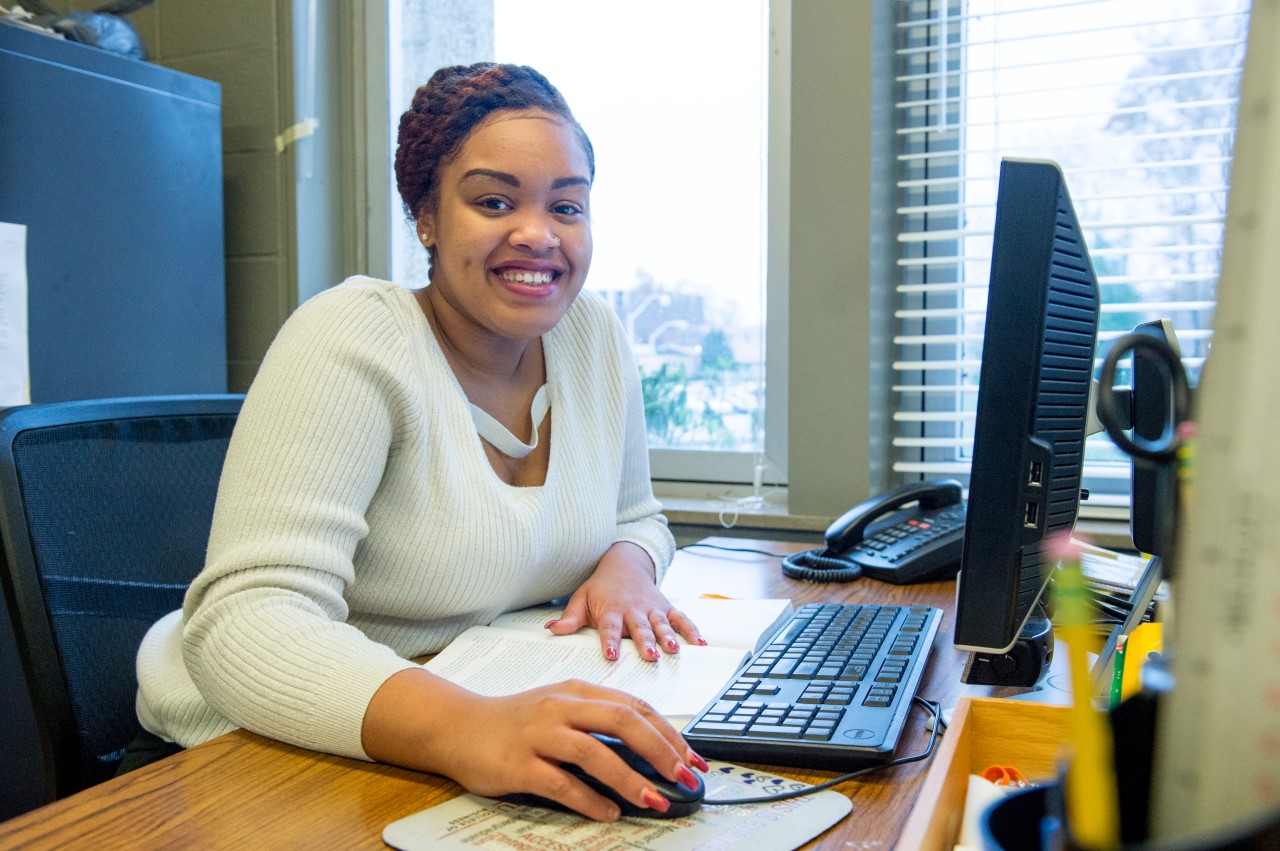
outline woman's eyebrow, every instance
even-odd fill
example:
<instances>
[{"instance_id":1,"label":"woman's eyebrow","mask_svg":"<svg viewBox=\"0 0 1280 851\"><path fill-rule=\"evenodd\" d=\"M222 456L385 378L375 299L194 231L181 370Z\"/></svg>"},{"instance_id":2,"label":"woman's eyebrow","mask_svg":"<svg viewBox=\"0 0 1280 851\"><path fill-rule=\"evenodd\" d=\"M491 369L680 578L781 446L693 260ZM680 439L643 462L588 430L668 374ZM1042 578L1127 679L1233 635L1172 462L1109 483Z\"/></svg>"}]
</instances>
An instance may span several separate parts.
<instances>
[{"instance_id":1,"label":"woman's eyebrow","mask_svg":"<svg viewBox=\"0 0 1280 851\"><path fill-rule=\"evenodd\" d=\"M468 171L462 177L463 180L478 176L491 178L515 187L520 187L520 182L514 175L500 171L484 168L476 168Z\"/></svg>"},{"instance_id":2,"label":"woman's eyebrow","mask_svg":"<svg viewBox=\"0 0 1280 851\"><path fill-rule=\"evenodd\" d=\"M520 181L515 175L488 168L475 168L468 171L461 178L465 180L474 177L485 177L494 179L516 188L520 187ZM560 189L570 186L579 185L590 188L591 183L588 178L580 176L570 176L555 179L551 185L551 189Z\"/></svg>"}]
</instances>

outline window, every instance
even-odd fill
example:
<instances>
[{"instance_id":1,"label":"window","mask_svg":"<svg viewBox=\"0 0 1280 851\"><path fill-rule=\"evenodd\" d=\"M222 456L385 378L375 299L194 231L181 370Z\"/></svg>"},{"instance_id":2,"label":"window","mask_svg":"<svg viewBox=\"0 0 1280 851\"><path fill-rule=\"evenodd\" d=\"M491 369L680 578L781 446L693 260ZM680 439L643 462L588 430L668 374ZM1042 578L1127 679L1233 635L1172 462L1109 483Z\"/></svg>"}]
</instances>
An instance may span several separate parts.
<instances>
[{"instance_id":1,"label":"window","mask_svg":"<svg viewBox=\"0 0 1280 851\"><path fill-rule=\"evenodd\" d=\"M976 401L999 158L1005 156L1053 159L1062 166L1100 281L1104 311L1099 337L1099 362L1110 342L1143 320L1172 318L1190 377L1195 381L1208 348L1223 235L1238 91L1250 8L1245 0L1181 0L1155 4L1134 0L900 0L897 37L898 257L894 380L895 398L894 470L902 476L967 474ZM1129 463L1103 435L1094 435L1087 446L1085 479L1092 498L1082 507L1126 507Z\"/></svg>"},{"instance_id":2,"label":"window","mask_svg":"<svg viewBox=\"0 0 1280 851\"><path fill-rule=\"evenodd\" d=\"M768 382L766 372L766 297L770 14L768 0L708 0L694 4L663 0L629 8L587 0L499 1L443 5L429 0L392 0L388 8L388 121L392 149L399 115L417 86L439 65L495 59L538 67L563 92L596 148L597 178L592 197L595 253L587 286L611 302L629 336L641 372L654 478L750 482L761 459L772 458L770 478L785 476L780 438L768 436L765 422L785 406L782 381ZM388 208L391 277L405 286L426 284L426 259L398 204L389 160L383 180L391 187Z\"/></svg>"}]
</instances>

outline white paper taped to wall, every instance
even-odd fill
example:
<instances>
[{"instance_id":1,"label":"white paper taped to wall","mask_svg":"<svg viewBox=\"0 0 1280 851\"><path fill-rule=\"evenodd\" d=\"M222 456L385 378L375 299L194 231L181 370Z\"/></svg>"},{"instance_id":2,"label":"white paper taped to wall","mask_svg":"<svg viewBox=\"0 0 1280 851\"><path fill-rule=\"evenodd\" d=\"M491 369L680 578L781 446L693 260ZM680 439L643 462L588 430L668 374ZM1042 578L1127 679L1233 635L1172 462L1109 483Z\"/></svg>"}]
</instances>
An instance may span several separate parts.
<instances>
[{"instance_id":1,"label":"white paper taped to wall","mask_svg":"<svg viewBox=\"0 0 1280 851\"><path fill-rule=\"evenodd\" d=\"M31 402L30 387L28 329L28 294L26 260L26 225L0 222L0 407L27 404Z\"/></svg>"}]
</instances>

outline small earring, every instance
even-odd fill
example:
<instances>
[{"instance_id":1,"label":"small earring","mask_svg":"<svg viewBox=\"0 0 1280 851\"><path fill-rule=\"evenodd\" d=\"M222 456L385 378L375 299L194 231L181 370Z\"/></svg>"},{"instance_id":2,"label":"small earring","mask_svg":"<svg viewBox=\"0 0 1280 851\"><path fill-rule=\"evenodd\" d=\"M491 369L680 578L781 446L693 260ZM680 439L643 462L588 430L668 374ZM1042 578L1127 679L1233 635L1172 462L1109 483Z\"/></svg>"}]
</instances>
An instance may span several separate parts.
<instances>
[{"instance_id":1,"label":"small earring","mask_svg":"<svg viewBox=\"0 0 1280 851\"><path fill-rule=\"evenodd\" d=\"M561 240L559 236L553 235L552 239L554 239L557 246L561 245Z\"/></svg>"}]
</instances>

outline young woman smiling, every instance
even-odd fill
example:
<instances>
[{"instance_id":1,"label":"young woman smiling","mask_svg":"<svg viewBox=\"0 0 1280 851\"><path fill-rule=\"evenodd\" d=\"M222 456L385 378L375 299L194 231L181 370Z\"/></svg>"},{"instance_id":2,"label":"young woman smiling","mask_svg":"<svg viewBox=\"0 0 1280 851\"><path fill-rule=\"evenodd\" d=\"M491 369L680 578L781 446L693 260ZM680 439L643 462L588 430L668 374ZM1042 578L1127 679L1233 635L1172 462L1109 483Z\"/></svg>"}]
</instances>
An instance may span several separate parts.
<instances>
[{"instance_id":1,"label":"young woman smiling","mask_svg":"<svg viewBox=\"0 0 1280 851\"><path fill-rule=\"evenodd\" d=\"M651 707L621 692L574 681L498 699L482 697L441 680L408 660L440 650L465 629L508 611L568 595L565 614L547 627L558 635L595 626L605 658L617 659L621 638L630 637L649 661L678 651L677 634L697 643L698 631L657 589L675 545L650 488L639 376L616 318L601 299L582 290L592 256L590 197L595 162L590 142L557 89L527 67L483 63L442 69L418 90L400 125L396 170L401 197L430 260L429 284L416 292L370 278L353 278L303 304L280 330L246 399L224 467L205 568L189 590L184 607L153 626L139 653L139 716L152 744L190 746L238 727L308 748L444 774L480 795L535 792L599 820L616 820L620 808L559 767L574 762L639 806L665 808L653 786L588 733L619 737L670 780L694 782L690 768L707 766Z\"/></svg>"}]
</instances>

